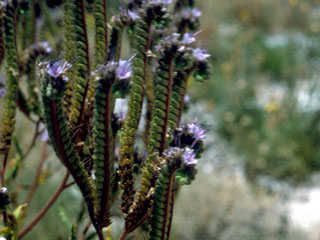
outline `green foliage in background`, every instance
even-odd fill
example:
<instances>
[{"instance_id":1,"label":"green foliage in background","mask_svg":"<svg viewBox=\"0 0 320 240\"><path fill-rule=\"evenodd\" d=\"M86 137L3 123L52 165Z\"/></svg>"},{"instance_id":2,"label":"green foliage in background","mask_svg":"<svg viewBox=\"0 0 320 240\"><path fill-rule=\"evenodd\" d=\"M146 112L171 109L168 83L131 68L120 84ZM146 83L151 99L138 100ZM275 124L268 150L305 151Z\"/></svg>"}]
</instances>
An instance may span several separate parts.
<instances>
[{"instance_id":1,"label":"green foliage in background","mask_svg":"<svg viewBox=\"0 0 320 240\"><path fill-rule=\"evenodd\" d=\"M206 95L217 122L216 128L222 139L226 140L234 148L243 160L245 172L250 181L255 182L259 176L267 176L292 183L304 183L309 180L313 173L320 172L319 114L319 74L320 45L319 1L294 0L270 1L255 1L245 0L211 4L212 9L216 14L213 28L209 25L205 26L213 32L207 32L212 44L208 45L215 54L213 79L210 83L210 87L197 89L201 96Z\"/></svg>"}]
</instances>

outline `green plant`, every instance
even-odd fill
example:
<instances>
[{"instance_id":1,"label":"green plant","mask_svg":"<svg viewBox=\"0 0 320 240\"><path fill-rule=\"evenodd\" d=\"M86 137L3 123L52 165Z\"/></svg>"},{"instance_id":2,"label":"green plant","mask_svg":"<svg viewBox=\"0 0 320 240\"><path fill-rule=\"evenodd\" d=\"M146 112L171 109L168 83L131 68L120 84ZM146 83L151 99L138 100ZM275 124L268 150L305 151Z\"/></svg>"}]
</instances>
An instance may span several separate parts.
<instances>
[{"instance_id":1,"label":"green plant","mask_svg":"<svg viewBox=\"0 0 320 240\"><path fill-rule=\"evenodd\" d=\"M205 127L195 122L181 126L181 120L188 79L193 76L198 82L208 79L209 74L208 53L203 49L190 47L196 41L195 34L187 32L197 30L201 12L195 8L193 0L182 0L175 3L173 19L170 15L169 0L132 1L121 8L120 12L112 17L110 39L108 35L107 0L95 0L89 3L84 0L65 0L63 10L63 28L64 38L50 39L54 46L37 41L37 28L31 22L37 22L36 10L38 6L48 27L43 26L39 31L48 32L53 36L61 31L56 26L45 1L1 0L1 23L0 28L4 33L0 41L1 60L5 55L6 75L4 97L4 110L2 114L1 143L1 153L4 158L1 173L1 185L10 189L10 183L14 181L14 174L5 174L7 168L12 168L8 163L17 106L36 126L36 133L33 141L26 153L20 153L18 140L16 150L17 160L14 169L18 172L22 161L34 146L39 133L40 124L45 123L51 145L67 171L60 186L46 205L26 227L21 230L21 226L26 214L26 207L21 205L12 213L8 200L6 188L1 192L1 207L4 223L0 233L7 239L21 239L31 230L51 207L64 189L74 184L78 186L86 205L91 223L94 227L99 240L104 239L102 229L111 225L111 209L119 195L118 180L121 190L121 208L125 219L125 226L120 239L124 239L142 224L149 225L150 239L169 239L171 222L173 215L174 197L177 186L190 184L195 177L197 159L201 157L206 131ZM136 152L135 145L139 139L138 128L142 113L144 97L147 99L148 115L144 133L145 145L147 153L140 163L138 174L134 176L134 167ZM133 48L133 57L128 60L120 60L124 29L128 29L129 41ZM125 97L129 94L127 118L123 119L114 111L116 98ZM87 17L92 12L95 22L94 59L91 55L90 50ZM31 198L36 188L44 158L39 162L38 175L30 189L27 200ZM23 89L23 85L17 82L26 77L27 94ZM76 226L72 226L70 239L76 239ZM28 44L18 36L34 36ZM135 191L135 182L140 182L140 187ZM63 54L57 58L60 49L64 49ZM70 174L74 182L67 183ZM119 144L119 156L115 153ZM85 238L86 230L80 238ZM22 47L24 54L19 54Z\"/></svg>"}]
</instances>

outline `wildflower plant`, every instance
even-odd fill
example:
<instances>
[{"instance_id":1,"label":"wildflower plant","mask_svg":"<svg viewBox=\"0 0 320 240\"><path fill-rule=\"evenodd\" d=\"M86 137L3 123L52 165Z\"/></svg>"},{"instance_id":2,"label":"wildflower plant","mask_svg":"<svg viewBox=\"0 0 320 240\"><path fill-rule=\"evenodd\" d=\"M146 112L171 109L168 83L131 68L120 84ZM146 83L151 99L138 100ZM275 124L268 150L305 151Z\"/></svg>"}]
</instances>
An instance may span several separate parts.
<instances>
[{"instance_id":1,"label":"wildflower plant","mask_svg":"<svg viewBox=\"0 0 320 240\"><path fill-rule=\"evenodd\" d=\"M122 3L118 13L108 17L108 0L64 0L61 17L63 21L63 38L56 37L57 29L45 1L1 0L0 5L0 64L5 65L6 75L0 78L0 97L3 102L0 146L2 160L0 200L3 222L0 232L4 239L21 239L33 228L50 208L62 191L73 184L77 185L85 202L90 221L99 240L104 239L103 229L112 224L112 206L120 203L125 223L120 239L126 239L129 234L144 224L150 240L169 239L172 221L175 195L180 186L189 184L195 179L197 162L203 152L207 129L197 122L181 125L181 121L188 82L192 78L200 82L209 78L209 55L204 49L194 48L201 11L195 8L194 0L133 0ZM15 180L15 175L6 172L18 171L34 144L23 154L18 140L13 137L17 108L36 126L35 140L39 136L46 145L47 139L66 170L62 183L47 204L25 228L21 227L27 207L22 204L17 215L10 205L10 183ZM118 98L128 98L126 114L116 114L115 107ZM122 41L128 41L132 48L131 59L122 59ZM89 35L87 18L91 13L94 19L94 36ZM144 106L147 110L142 135L138 130ZM9 153L14 143L16 152L16 164L12 163ZM24 203L28 204L37 186L35 181ZM143 142L138 146L145 148L147 154L139 155L136 148L141 138ZM42 30L52 37L48 43L39 34ZM77 229L72 226L70 239L77 239ZM40 8L41 16L36 16L36 8ZM45 159L39 162L39 172ZM41 26L39 18L47 24ZM128 38L122 37L126 30ZM74 181L68 183L69 175ZM19 36L29 36L23 40Z\"/></svg>"}]
</instances>

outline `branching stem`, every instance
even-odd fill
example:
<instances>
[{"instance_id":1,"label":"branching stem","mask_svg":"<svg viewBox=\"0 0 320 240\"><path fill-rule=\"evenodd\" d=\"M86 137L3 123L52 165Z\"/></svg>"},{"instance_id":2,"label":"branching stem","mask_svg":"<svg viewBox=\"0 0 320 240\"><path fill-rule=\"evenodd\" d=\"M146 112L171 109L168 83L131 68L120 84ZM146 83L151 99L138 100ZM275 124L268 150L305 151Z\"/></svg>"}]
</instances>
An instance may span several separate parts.
<instances>
[{"instance_id":1,"label":"branching stem","mask_svg":"<svg viewBox=\"0 0 320 240\"><path fill-rule=\"evenodd\" d=\"M47 203L42 209L30 223L19 233L19 239L23 238L27 233L31 231L36 224L43 218L48 211L53 205L59 197L64 190L66 189L66 184L70 174L67 172L64 176L64 177L60 185L56 191Z\"/></svg>"}]
</instances>

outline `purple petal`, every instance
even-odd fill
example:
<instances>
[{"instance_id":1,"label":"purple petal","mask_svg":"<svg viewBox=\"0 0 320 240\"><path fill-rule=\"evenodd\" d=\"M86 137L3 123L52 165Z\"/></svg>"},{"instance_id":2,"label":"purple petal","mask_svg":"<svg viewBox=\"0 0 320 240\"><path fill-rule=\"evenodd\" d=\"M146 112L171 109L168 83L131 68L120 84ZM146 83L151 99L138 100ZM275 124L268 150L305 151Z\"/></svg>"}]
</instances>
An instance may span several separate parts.
<instances>
[{"instance_id":1,"label":"purple petal","mask_svg":"<svg viewBox=\"0 0 320 240\"><path fill-rule=\"evenodd\" d=\"M186 94L184 97L184 102L187 103L191 101L191 99L190 95Z\"/></svg>"},{"instance_id":2,"label":"purple petal","mask_svg":"<svg viewBox=\"0 0 320 240\"><path fill-rule=\"evenodd\" d=\"M198 125L197 121L192 122L194 123L188 124L187 125L189 133L193 134L193 137L197 140L202 140L206 138L206 134L208 131L208 130L199 125Z\"/></svg>"},{"instance_id":3,"label":"purple petal","mask_svg":"<svg viewBox=\"0 0 320 240\"><path fill-rule=\"evenodd\" d=\"M196 42L195 34L191 33L185 33L183 37L183 41L182 39L183 44L188 45L194 42Z\"/></svg>"},{"instance_id":4,"label":"purple petal","mask_svg":"<svg viewBox=\"0 0 320 240\"><path fill-rule=\"evenodd\" d=\"M139 18L139 14L138 11L134 11L128 10L128 15L131 20L135 20Z\"/></svg>"},{"instance_id":5,"label":"purple petal","mask_svg":"<svg viewBox=\"0 0 320 240\"><path fill-rule=\"evenodd\" d=\"M187 165L193 165L197 164L198 161L195 159L196 155L194 152L195 151L189 148L186 148L184 153L183 155L184 163Z\"/></svg>"},{"instance_id":6,"label":"purple petal","mask_svg":"<svg viewBox=\"0 0 320 240\"><path fill-rule=\"evenodd\" d=\"M56 78L60 76L60 75L64 73L70 68L71 68L71 64L67 62L64 62L60 60L58 61L52 61L47 64L47 73L52 77Z\"/></svg>"},{"instance_id":7,"label":"purple petal","mask_svg":"<svg viewBox=\"0 0 320 240\"><path fill-rule=\"evenodd\" d=\"M202 14L202 12L198 9L194 8L193 10L192 8L191 15L191 16L195 18L199 18Z\"/></svg>"},{"instance_id":8,"label":"purple petal","mask_svg":"<svg viewBox=\"0 0 320 240\"><path fill-rule=\"evenodd\" d=\"M199 60L199 61L203 61L210 57L211 55L206 52L208 51L198 48L197 48L193 50L193 56Z\"/></svg>"},{"instance_id":9,"label":"purple petal","mask_svg":"<svg viewBox=\"0 0 320 240\"><path fill-rule=\"evenodd\" d=\"M202 15L202 13L199 9L193 8L189 8L182 10L180 13L180 15L183 19L198 18Z\"/></svg>"},{"instance_id":10,"label":"purple petal","mask_svg":"<svg viewBox=\"0 0 320 240\"><path fill-rule=\"evenodd\" d=\"M130 78L132 74L131 64L130 61L125 61L121 60L120 59L119 64L116 70L116 74L117 78L121 80L124 79Z\"/></svg>"},{"instance_id":11,"label":"purple petal","mask_svg":"<svg viewBox=\"0 0 320 240\"><path fill-rule=\"evenodd\" d=\"M45 49L45 50L48 54L52 52L53 50L53 48L51 47L49 42L47 41L43 41L45 42L41 42L37 43L44 49Z\"/></svg>"}]
</instances>

